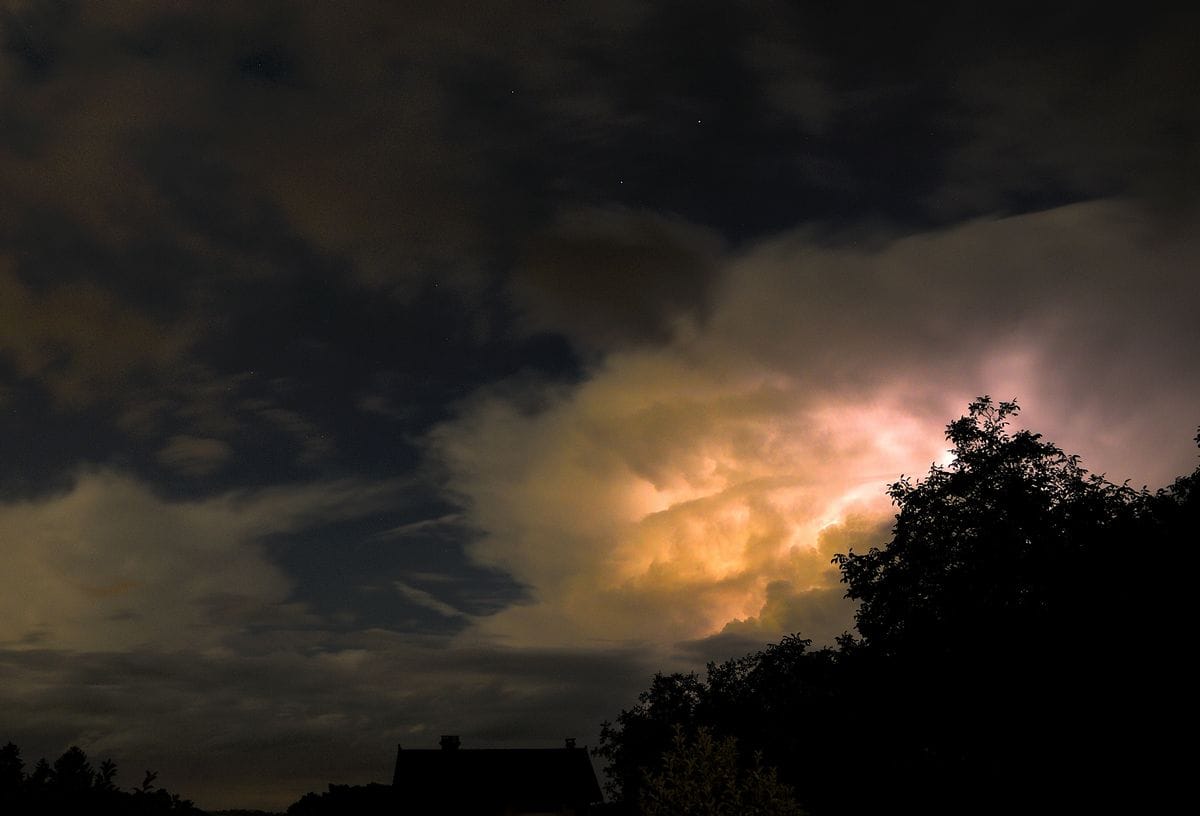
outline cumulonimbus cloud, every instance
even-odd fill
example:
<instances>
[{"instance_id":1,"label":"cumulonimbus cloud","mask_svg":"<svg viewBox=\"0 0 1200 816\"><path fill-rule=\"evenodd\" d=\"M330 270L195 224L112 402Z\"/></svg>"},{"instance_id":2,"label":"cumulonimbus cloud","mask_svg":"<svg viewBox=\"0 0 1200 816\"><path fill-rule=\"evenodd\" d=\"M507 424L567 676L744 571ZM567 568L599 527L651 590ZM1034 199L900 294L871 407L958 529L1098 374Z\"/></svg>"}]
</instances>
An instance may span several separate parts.
<instances>
[{"instance_id":1,"label":"cumulonimbus cloud","mask_svg":"<svg viewBox=\"0 0 1200 816\"><path fill-rule=\"evenodd\" d=\"M978 393L1021 398L1031 425L1101 470L1158 484L1187 470L1200 382L1189 359L1200 344L1192 271L1200 257L1200 242L1183 233L1157 234L1155 223L1130 204L1099 202L906 237L874 249L823 246L802 232L782 236L736 258L725 268L708 321L683 321L666 345L610 352L577 386L506 385L478 395L430 438L470 522L485 533L472 552L478 561L507 570L531 589L532 601L482 620L466 635L536 645L632 640L669 643L731 631L769 636L806 621L823 640L850 626L850 607L834 612L838 576L829 563L834 552L884 543L889 509L883 488L902 473L919 474L946 455L943 428ZM1164 377L1173 381L1170 399L1155 390Z\"/></svg>"}]
</instances>

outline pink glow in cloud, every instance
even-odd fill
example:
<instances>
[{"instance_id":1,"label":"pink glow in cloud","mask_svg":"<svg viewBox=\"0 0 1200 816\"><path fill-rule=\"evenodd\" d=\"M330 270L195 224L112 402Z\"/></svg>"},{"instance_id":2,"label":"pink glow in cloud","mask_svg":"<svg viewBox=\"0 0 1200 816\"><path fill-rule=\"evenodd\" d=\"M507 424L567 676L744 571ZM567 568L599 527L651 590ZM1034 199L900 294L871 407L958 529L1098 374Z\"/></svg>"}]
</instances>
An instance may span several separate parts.
<instances>
[{"instance_id":1,"label":"pink glow in cloud","mask_svg":"<svg viewBox=\"0 0 1200 816\"><path fill-rule=\"evenodd\" d=\"M826 640L850 626L850 608L841 599L832 553L883 544L891 511L884 488L903 473L918 475L947 458L943 429L977 393L1019 398L1028 408L1026 423L1070 449L1137 478L1164 480L1188 469L1190 431L1196 420L1183 394L1200 395L1200 382L1176 383L1173 400L1158 401L1151 386L1155 369L1181 371L1181 349L1159 347L1160 332L1179 336L1189 270L1200 256L1195 240L1152 251L1140 241L1137 214L1117 204L1094 204L901 239L878 251L816 247L802 235L786 236L729 262L717 308L707 322L683 325L669 345L610 354L578 387L537 394L545 409L531 412L505 390L480 396L435 435L434 444L473 523L487 534L472 553L478 561L507 570L532 589L533 601L482 620L465 636L536 645L632 640L666 643L749 629L767 638L798 621L826 627L809 635ZM1143 278L1137 287L1122 282L1137 269Z\"/></svg>"}]
</instances>

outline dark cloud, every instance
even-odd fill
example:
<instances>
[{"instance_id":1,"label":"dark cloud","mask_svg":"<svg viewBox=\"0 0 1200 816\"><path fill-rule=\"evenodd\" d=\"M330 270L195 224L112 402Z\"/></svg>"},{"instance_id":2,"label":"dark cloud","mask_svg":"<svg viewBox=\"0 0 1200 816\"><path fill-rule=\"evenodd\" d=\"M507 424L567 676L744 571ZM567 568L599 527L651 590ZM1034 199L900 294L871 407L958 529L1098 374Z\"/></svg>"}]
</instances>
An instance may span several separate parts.
<instances>
[{"instance_id":1,"label":"dark cloud","mask_svg":"<svg viewBox=\"0 0 1200 816\"><path fill-rule=\"evenodd\" d=\"M39 289L26 285L9 259L0 256L0 349L11 362L17 377L42 383L56 403L65 408L87 407L100 393L121 391L130 387L140 373L160 371L175 364L194 340L187 326L168 326L121 302L102 286L80 280Z\"/></svg>"},{"instance_id":2,"label":"dark cloud","mask_svg":"<svg viewBox=\"0 0 1200 816\"><path fill-rule=\"evenodd\" d=\"M1078 17L1055 14L1036 39L1010 29L980 56L964 63L953 84L958 108L950 123L965 136L947 160L946 184L934 206L980 211L1013 210L1025 202L1046 202L1065 195L1083 198L1116 194L1141 197L1161 213L1194 207L1200 183L1200 161L1197 156L1200 106L1188 89L1200 80L1200 58L1179 34L1200 24L1196 9L1180 6L1170 11L1144 16L1094 10Z\"/></svg>"},{"instance_id":3,"label":"dark cloud","mask_svg":"<svg viewBox=\"0 0 1200 816\"><path fill-rule=\"evenodd\" d=\"M460 633L478 619L525 600L527 590L504 572L479 566L468 557L468 550L479 533L466 527L460 520L417 515L437 506L418 487L386 510L364 518L333 520L271 537L267 542L274 561L292 578L294 595L341 629L377 628L446 636Z\"/></svg>"},{"instance_id":4,"label":"dark cloud","mask_svg":"<svg viewBox=\"0 0 1200 816\"><path fill-rule=\"evenodd\" d=\"M54 68L60 46L57 36L72 15L71 2L46 2L48 3L16 2L7 4L0 14L0 20L3 24L4 52L18 68L18 76L24 81L35 82L46 78Z\"/></svg>"},{"instance_id":5,"label":"dark cloud","mask_svg":"<svg viewBox=\"0 0 1200 816\"><path fill-rule=\"evenodd\" d=\"M518 299L527 309L531 328L566 334L588 351L606 350L632 343L662 342L670 338L681 321L700 321L707 315L721 249L719 238L711 232L652 214L622 211L584 211L566 215L551 229L533 237L517 268L514 284Z\"/></svg>"},{"instance_id":6,"label":"dark cloud","mask_svg":"<svg viewBox=\"0 0 1200 816\"><path fill-rule=\"evenodd\" d=\"M411 4L398 16L387 5L359 4L352 10L280 4L104 8L64 6L52 22L30 6L5 18L11 52L54 67L42 82L15 81L24 123L46 135L28 169L42 172L33 199L69 207L122 236L121 213L226 242L289 231L328 251L353 257L359 278L402 292L415 275L476 275L492 253L569 205L617 204L673 212L741 239L803 219L860 218L869 211L896 221L1042 206L1079 196L1137 194L1147 182L1180 177L1164 168L1187 167L1196 107L1183 90L1196 65L1182 37L1192 12L1118 20L1101 15L1039 14L1037 27L1018 14L995 12L980 20L949 7L891 12L868 27L858 12L752 2L703 8L613 2L600 10L527 4L496 11ZM126 169L121 188L104 188L99 167ZM96 162L80 162L65 153L85 144ZM90 195L71 203L61 195L72 188ZM34 176L10 165L12 179Z\"/></svg>"}]
</instances>

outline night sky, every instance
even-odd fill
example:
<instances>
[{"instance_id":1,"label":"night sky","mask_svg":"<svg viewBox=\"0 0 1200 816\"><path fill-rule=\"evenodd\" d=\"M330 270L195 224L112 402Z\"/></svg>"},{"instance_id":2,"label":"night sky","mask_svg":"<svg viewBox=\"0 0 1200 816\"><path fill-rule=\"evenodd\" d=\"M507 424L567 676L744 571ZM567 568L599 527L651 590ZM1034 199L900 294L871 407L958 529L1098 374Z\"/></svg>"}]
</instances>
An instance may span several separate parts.
<instances>
[{"instance_id":1,"label":"night sky","mask_svg":"<svg viewBox=\"0 0 1200 816\"><path fill-rule=\"evenodd\" d=\"M440 734L461 734L464 747L557 747L567 735L594 746L600 723L631 704L654 671L699 668L797 632L824 644L853 624L831 555L886 543L891 516L885 485L947 459L943 429L980 393L1021 402L1021 420L1114 481L1159 487L1194 468L1200 409L1200 12L1103 11L1104 4L898 4L728 2L88 2L3 0L0 28L0 738L51 760L72 744L118 761L125 788L154 767L162 784L206 807L281 807L326 784L389 780L395 745L433 748ZM1129 551L1130 580L1150 579L1149 554Z\"/></svg>"}]
</instances>

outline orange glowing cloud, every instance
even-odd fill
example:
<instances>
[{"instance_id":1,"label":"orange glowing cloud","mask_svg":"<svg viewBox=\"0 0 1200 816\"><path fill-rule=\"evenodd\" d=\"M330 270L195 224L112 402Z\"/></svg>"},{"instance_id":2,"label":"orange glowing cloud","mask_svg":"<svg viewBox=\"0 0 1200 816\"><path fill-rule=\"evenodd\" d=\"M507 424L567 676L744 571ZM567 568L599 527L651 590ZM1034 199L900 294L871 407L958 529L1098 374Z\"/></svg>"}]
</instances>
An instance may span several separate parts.
<instances>
[{"instance_id":1,"label":"orange glowing cloud","mask_svg":"<svg viewBox=\"0 0 1200 816\"><path fill-rule=\"evenodd\" d=\"M876 251L819 247L800 235L785 236L728 263L712 315L702 323L681 319L669 344L609 353L574 387L503 386L477 397L430 440L468 519L485 534L471 552L479 562L506 570L531 589L531 601L477 621L464 636L521 645L572 645L615 641L674 643L731 631L769 639L794 626L824 641L853 625L831 555L885 543L891 511L884 488L903 473L918 475L947 458L943 429L977 393L1020 396L1036 429L1076 451L1125 452L1122 467L1161 467L1152 447L1128 446L1138 425L1121 421L1122 399L1105 411L1080 396L1098 377L1138 382L1159 326L1178 327L1189 260L1200 258L1195 241L1154 256L1137 237L1137 220L1116 204L1095 204L906 238ZM1157 288L1112 301L1093 296L1097 283L1113 281L1133 264L1155 271ZM1156 404L1147 396L1140 407L1188 431L1195 421L1182 404ZM1128 353L1104 358L1093 351L1097 331L1126 338ZM1073 307L1080 299L1090 304L1082 318Z\"/></svg>"},{"instance_id":2,"label":"orange glowing cloud","mask_svg":"<svg viewBox=\"0 0 1200 816\"><path fill-rule=\"evenodd\" d=\"M798 592L828 589L838 583L827 552L820 547L822 531L856 513L886 517L885 481L902 470L925 466L941 454L940 427L919 424L902 407L880 400L868 407L842 409L812 400L777 377L765 384L760 377L711 377L670 350L611 359L605 370L545 412L529 415L498 394L478 401L461 423L442 429L437 445L455 474L474 523L488 533L472 553L480 561L507 569L538 592L533 605L513 607L481 622L473 633L520 644L601 641L616 636L667 642L715 634L732 622L760 616L770 586L782 583ZM847 615L832 634L849 626Z\"/></svg>"}]
</instances>

